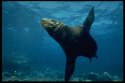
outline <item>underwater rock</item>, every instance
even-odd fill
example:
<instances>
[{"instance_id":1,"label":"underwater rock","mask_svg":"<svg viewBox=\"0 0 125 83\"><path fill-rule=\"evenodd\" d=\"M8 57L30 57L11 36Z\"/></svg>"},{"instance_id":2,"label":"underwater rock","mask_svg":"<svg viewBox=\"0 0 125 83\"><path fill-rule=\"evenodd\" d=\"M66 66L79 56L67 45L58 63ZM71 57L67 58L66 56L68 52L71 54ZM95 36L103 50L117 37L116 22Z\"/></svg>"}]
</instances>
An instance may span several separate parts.
<instances>
[{"instance_id":1,"label":"underwater rock","mask_svg":"<svg viewBox=\"0 0 125 83\"><path fill-rule=\"evenodd\" d=\"M80 74L75 74L74 76L73 74L70 80L71 81L76 81L76 82L80 81L84 81L84 76Z\"/></svg>"},{"instance_id":2,"label":"underwater rock","mask_svg":"<svg viewBox=\"0 0 125 83\"><path fill-rule=\"evenodd\" d=\"M46 78L45 74L42 72L38 71L34 71L30 73L32 74L29 75L29 78L37 79Z\"/></svg>"},{"instance_id":3,"label":"underwater rock","mask_svg":"<svg viewBox=\"0 0 125 83\"><path fill-rule=\"evenodd\" d=\"M45 71L41 70L43 71L33 70L35 71L28 73L30 74L24 74L26 73L22 71L18 71L14 70L13 72L2 72L2 81L64 81L64 73L63 71L59 71L55 69L49 68L50 69L46 68ZM89 73L77 74L73 75L71 79L70 80L70 81L81 82L85 82L100 81L120 81L120 78L119 77L115 75L116 76L111 76L109 73L105 72L103 74L93 73L95 72L91 72Z\"/></svg>"},{"instance_id":4,"label":"underwater rock","mask_svg":"<svg viewBox=\"0 0 125 83\"><path fill-rule=\"evenodd\" d=\"M20 79L14 75L12 76L11 77L11 81L21 81L21 79Z\"/></svg>"},{"instance_id":5,"label":"underwater rock","mask_svg":"<svg viewBox=\"0 0 125 83\"><path fill-rule=\"evenodd\" d=\"M75 77L70 81L80 81L80 78L79 77Z\"/></svg>"},{"instance_id":6,"label":"underwater rock","mask_svg":"<svg viewBox=\"0 0 125 83\"><path fill-rule=\"evenodd\" d=\"M110 74L106 72L104 72L102 76L104 82L105 81L112 81L113 80Z\"/></svg>"},{"instance_id":7,"label":"underwater rock","mask_svg":"<svg viewBox=\"0 0 125 83\"><path fill-rule=\"evenodd\" d=\"M87 82L92 82L92 80L87 80L89 79L83 81Z\"/></svg>"},{"instance_id":8,"label":"underwater rock","mask_svg":"<svg viewBox=\"0 0 125 83\"><path fill-rule=\"evenodd\" d=\"M8 72L2 72L2 81L8 81L8 78L12 77L10 76L12 75Z\"/></svg>"},{"instance_id":9,"label":"underwater rock","mask_svg":"<svg viewBox=\"0 0 125 83\"><path fill-rule=\"evenodd\" d=\"M115 75L114 77L113 75L113 81L120 81L120 78L119 77Z\"/></svg>"},{"instance_id":10,"label":"underwater rock","mask_svg":"<svg viewBox=\"0 0 125 83\"><path fill-rule=\"evenodd\" d=\"M65 76L64 72L60 72L57 74L57 78L60 79L64 79L64 74Z\"/></svg>"},{"instance_id":11,"label":"underwater rock","mask_svg":"<svg viewBox=\"0 0 125 83\"><path fill-rule=\"evenodd\" d=\"M18 71L14 70L16 71L11 72L11 76L13 79L13 77L21 79L23 79L22 76L23 76L22 72Z\"/></svg>"},{"instance_id":12,"label":"underwater rock","mask_svg":"<svg viewBox=\"0 0 125 83\"><path fill-rule=\"evenodd\" d=\"M46 68L44 72L43 72L45 75L45 77L49 77L53 79L58 79L56 78L60 79L64 78L64 73L63 73L60 71L50 68Z\"/></svg>"},{"instance_id":13,"label":"underwater rock","mask_svg":"<svg viewBox=\"0 0 125 83\"><path fill-rule=\"evenodd\" d=\"M94 81L98 81L99 75L96 73L91 72L87 74L84 76L85 79Z\"/></svg>"},{"instance_id":14,"label":"underwater rock","mask_svg":"<svg viewBox=\"0 0 125 83\"><path fill-rule=\"evenodd\" d=\"M6 78L11 76L9 72L2 72L2 77L6 77Z\"/></svg>"},{"instance_id":15,"label":"underwater rock","mask_svg":"<svg viewBox=\"0 0 125 83\"><path fill-rule=\"evenodd\" d=\"M14 70L16 71L6 72L2 72L2 81L23 81L24 79L24 78L28 77L23 73L25 72L19 71L18 71Z\"/></svg>"},{"instance_id":16,"label":"underwater rock","mask_svg":"<svg viewBox=\"0 0 125 83\"><path fill-rule=\"evenodd\" d=\"M14 70L19 71L30 72L32 70L31 66L32 68L31 64L32 66L31 61L31 60L28 56L28 54L24 53L25 54L21 53L20 53L16 52L18 53L13 53L7 54L2 57L2 71L3 69L6 73L6 71L9 72L13 72Z\"/></svg>"}]
</instances>

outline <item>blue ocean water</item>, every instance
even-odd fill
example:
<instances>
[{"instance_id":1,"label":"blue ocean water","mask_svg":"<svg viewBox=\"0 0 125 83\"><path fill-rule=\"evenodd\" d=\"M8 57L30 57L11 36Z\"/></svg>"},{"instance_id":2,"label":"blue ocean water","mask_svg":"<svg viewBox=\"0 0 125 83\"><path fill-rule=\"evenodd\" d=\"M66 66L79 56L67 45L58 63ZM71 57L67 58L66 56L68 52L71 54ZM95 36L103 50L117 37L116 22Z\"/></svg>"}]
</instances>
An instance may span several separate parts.
<instances>
[{"instance_id":1,"label":"blue ocean water","mask_svg":"<svg viewBox=\"0 0 125 83\"><path fill-rule=\"evenodd\" d=\"M103 72L107 72L112 76L118 76L122 81L123 79L123 2L121 1L86 1L2 1L2 80L10 80L15 78L14 76L17 72L20 79L27 79L33 76L34 76L34 79L28 79L31 80L39 80L37 79L43 76L44 77L53 77L59 74L60 78L64 78L65 65L66 61L66 57L64 52L61 47L55 40L51 38L48 34L42 27L40 24L40 21L42 17L56 19L61 21L68 25L74 26L77 25L81 25L84 21L91 7L94 6L95 12L95 20L91 28L90 33L92 36L96 41L98 45L98 47L97 54L98 58L93 58L91 64L89 60L89 59L86 58L81 56L77 59L75 68L74 75L82 75L85 73L93 72L98 74L102 74ZM49 72L48 74L44 72ZM39 72L39 77L37 77ZM22 73L23 71L23 74L19 74ZM55 73L52 72L57 72ZM29 76L26 75L31 75Z\"/></svg>"}]
</instances>

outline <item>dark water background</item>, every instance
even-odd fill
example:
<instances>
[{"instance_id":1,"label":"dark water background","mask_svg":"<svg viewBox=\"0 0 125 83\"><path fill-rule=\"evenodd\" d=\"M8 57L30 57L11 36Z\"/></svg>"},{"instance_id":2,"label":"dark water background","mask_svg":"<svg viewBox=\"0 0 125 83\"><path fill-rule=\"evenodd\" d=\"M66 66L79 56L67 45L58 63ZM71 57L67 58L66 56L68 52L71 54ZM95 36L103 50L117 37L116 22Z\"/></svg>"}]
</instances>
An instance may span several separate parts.
<instances>
[{"instance_id":1,"label":"dark water background","mask_svg":"<svg viewBox=\"0 0 125 83\"><path fill-rule=\"evenodd\" d=\"M45 68L51 68L59 70L63 72L64 72L65 68L65 63L66 59L64 51L62 49L58 43L50 37L46 31L41 27L40 22L41 18L45 17L49 18L53 18L61 21L68 25L75 26L73 25L78 25L82 24L86 17L91 7L94 6L95 10L95 20L93 24L90 32L92 36L96 41L98 45L98 49L97 53L98 59L93 58L91 64L88 58L82 57L78 57L74 74L79 74L83 73L92 72L98 73L107 72L112 75L118 75L122 80L123 78L123 3L120 1L110 1L106 2L100 1L93 2L95 1L88 2L90 1L69 2L69 1L65 2L61 1L62 2L47 1L49 2L43 1L29 1L31 2L25 1L3 1L2 4L2 72L9 71L7 72L18 71L30 72L33 70L41 70Z\"/></svg>"}]
</instances>

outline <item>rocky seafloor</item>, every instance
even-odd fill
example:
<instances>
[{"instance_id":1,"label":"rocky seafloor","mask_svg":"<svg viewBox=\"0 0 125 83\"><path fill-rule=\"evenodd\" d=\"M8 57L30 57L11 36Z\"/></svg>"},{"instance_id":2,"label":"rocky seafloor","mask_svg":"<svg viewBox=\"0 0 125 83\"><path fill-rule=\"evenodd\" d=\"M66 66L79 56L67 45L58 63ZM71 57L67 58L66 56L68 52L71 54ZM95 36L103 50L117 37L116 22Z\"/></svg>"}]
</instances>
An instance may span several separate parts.
<instances>
[{"instance_id":1,"label":"rocky seafloor","mask_svg":"<svg viewBox=\"0 0 125 83\"><path fill-rule=\"evenodd\" d=\"M46 68L46 70L44 71L37 71L35 70L29 73L19 71L7 72L2 72L2 81L64 81L64 72L58 71L55 70L50 68ZM104 72L101 74L96 73L92 72L90 72L88 73L75 74L71 77L70 81L74 81L78 82L80 81L84 82L99 81L121 81L123 80L118 77L119 76L114 75L116 76L111 76L108 72Z\"/></svg>"},{"instance_id":2,"label":"rocky seafloor","mask_svg":"<svg viewBox=\"0 0 125 83\"><path fill-rule=\"evenodd\" d=\"M29 62L31 61L25 54L25 57L23 53L23 55L14 54L11 56L4 56L2 60L2 81L64 81L64 75L65 77L64 70L59 70L58 68L44 67L46 68L42 67L43 68L32 67L31 63ZM79 82L80 81L84 82L88 81L86 82L97 81L122 81L122 80L119 76L115 75L111 75L107 72L98 73L96 72L88 72L86 73L79 73L81 74L75 73L73 74L70 80L71 81ZM42 70L37 70L40 69Z\"/></svg>"}]
</instances>

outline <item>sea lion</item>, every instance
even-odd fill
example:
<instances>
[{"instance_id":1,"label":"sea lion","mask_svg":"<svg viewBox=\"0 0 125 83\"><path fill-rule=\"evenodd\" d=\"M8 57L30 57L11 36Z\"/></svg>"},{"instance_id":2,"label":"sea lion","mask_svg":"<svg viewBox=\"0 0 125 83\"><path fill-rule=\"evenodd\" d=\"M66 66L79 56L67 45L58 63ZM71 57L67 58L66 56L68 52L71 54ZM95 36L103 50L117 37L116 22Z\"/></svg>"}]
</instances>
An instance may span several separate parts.
<instances>
[{"instance_id":1,"label":"sea lion","mask_svg":"<svg viewBox=\"0 0 125 83\"><path fill-rule=\"evenodd\" d=\"M75 63L77 56L82 56L86 57L90 59L93 57L98 57L96 56L97 48L97 44L96 42L92 37L89 32L90 32L90 29L92 24L94 20L94 7L92 7L87 17L81 26L70 26L66 25L62 22L52 19L42 18L41 23L42 27L47 31L49 35L53 38L60 44L64 51L66 55L66 60L65 77L65 81L68 81L72 75L74 71L75 65Z\"/></svg>"}]
</instances>

